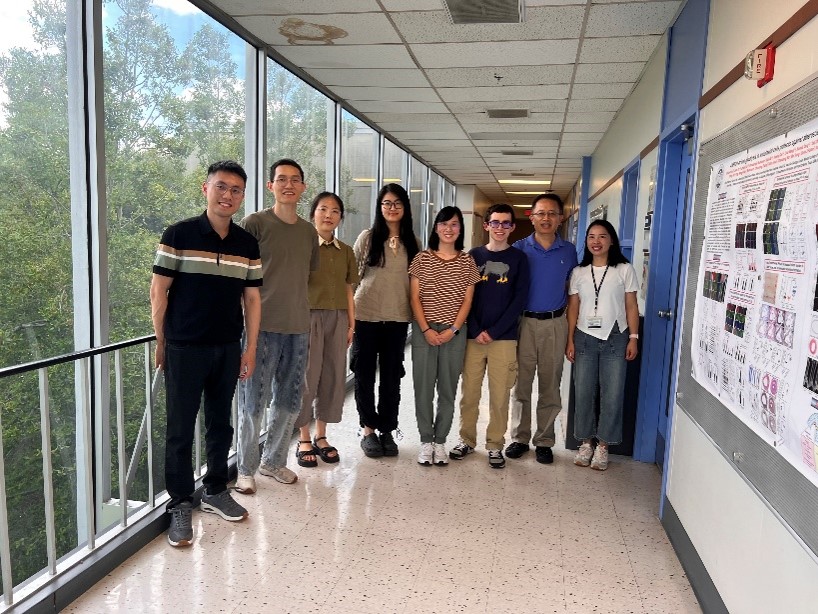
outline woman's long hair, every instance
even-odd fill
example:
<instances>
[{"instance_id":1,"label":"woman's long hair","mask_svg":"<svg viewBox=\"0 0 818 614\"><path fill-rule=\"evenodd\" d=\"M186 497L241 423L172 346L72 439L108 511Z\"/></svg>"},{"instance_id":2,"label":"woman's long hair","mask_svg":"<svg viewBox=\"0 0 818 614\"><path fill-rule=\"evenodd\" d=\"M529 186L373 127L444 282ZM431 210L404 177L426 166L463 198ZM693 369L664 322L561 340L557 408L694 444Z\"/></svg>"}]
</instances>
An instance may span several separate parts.
<instances>
[{"instance_id":1,"label":"woman's long hair","mask_svg":"<svg viewBox=\"0 0 818 614\"><path fill-rule=\"evenodd\" d=\"M410 263L418 251L417 241L414 234L410 202L408 194L402 186L394 183L388 183L382 187L378 194L375 210L375 218L370 233L370 240L369 251L366 261L367 265L373 267L383 267L385 263L384 250L385 242L390 238L390 232L380 204L386 194L393 194L403 205L403 216L400 221L399 232L399 237L407 252L408 259Z\"/></svg>"},{"instance_id":2,"label":"woman's long hair","mask_svg":"<svg viewBox=\"0 0 818 614\"><path fill-rule=\"evenodd\" d=\"M590 223L586 231L583 258L579 265L584 267L592 264L593 260L593 256L587 246L588 235L594 226L602 226L608 234L611 240L611 244L607 256L607 262L608 266L616 266L619 264L629 263L629 260L622 253L618 236L613 226L606 220L596 220Z\"/></svg>"}]
</instances>

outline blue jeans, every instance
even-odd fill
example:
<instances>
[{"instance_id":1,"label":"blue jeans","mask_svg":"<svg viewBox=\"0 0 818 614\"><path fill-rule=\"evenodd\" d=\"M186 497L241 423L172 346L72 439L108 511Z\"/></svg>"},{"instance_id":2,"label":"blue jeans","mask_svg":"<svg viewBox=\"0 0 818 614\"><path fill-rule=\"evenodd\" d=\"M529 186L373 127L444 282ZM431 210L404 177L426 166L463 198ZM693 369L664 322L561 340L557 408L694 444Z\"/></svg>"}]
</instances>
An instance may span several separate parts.
<instances>
[{"instance_id":1,"label":"blue jeans","mask_svg":"<svg viewBox=\"0 0 818 614\"><path fill-rule=\"evenodd\" d=\"M271 416L261 461L268 467L282 467L286 465L288 447L301 406L310 333L296 334L285 334L261 331L258 337L255 371L249 379L240 383L238 395L238 435L237 439L238 471L240 475L254 475L259 466L259 433L264 409L270 406Z\"/></svg>"},{"instance_id":2,"label":"blue jeans","mask_svg":"<svg viewBox=\"0 0 818 614\"><path fill-rule=\"evenodd\" d=\"M574 336L575 355L574 370L575 411L574 422L574 437L578 440L596 438L608 444L619 444L622 440L623 408L624 389L627 364L625 354L629 337L628 332L619 332L617 325L605 341L587 334L577 329ZM598 424L595 429L595 398L598 387L600 395L600 412Z\"/></svg>"}]
</instances>

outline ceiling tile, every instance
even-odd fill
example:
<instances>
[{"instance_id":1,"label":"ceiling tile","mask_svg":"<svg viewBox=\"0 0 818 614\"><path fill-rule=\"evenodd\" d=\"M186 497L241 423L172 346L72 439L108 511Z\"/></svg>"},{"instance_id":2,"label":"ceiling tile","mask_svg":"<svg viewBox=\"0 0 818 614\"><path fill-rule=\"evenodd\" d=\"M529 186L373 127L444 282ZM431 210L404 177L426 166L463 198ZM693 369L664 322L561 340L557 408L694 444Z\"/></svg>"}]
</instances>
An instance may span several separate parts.
<instances>
[{"instance_id":1,"label":"ceiling tile","mask_svg":"<svg viewBox=\"0 0 818 614\"><path fill-rule=\"evenodd\" d=\"M505 40L510 41L578 38L581 32L585 9L579 6L534 8L526 11L525 23L505 24L453 24L445 11L415 12L398 13L392 16L396 27L408 43L464 42Z\"/></svg>"},{"instance_id":2,"label":"ceiling tile","mask_svg":"<svg viewBox=\"0 0 818 614\"><path fill-rule=\"evenodd\" d=\"M579 111L589 112L610 111L617 112L621 107L625 99L619 98L597 98L595 99L585 99L577 100L573 99L568 102L568 111L580 112Z\"/></svg>"},{"instance_id":3,"label":"ceiling tile","mask_svg":"<svg viewBox=\"0 0 818 614\"><path fill-rule=\"evenodd\" d=\"M527 109L531 112L561 112L565 110L566 106L566 100L538 100L517 101L505 100L507 101L487 102L469 102L449 103L448 106L451 111L456 114L475 113L484 113L488 109Z\"/></svg>"},{"instance_id":4,"label":"ceiling tile","mask_svg":"<svg viewBox=\"0 0 818 614\"><path fill-rule=\"evenodd\" d=\"M638 79L645 65L645 62L602 62L604 63L578 64L575 79L575 83L605 83L628 82L635 83Z\"/></svg>"},{"instance_id":5,"label":"ceiling tile","mask_svg":"<svg viewBox=\"0 0 818 614\"><path fill-rule=\"evenodd\" d=\"M427 113L443 113L446 109L442 103L426 102L401 102L367 101L355 102L354 107L362 113L377 112Z\"/></svg>"},{"instance_id":6,"label":"ceiling tile","mask_svg":"<svg viewBox=\"0 0 818 614\"><path fill-rule=\"evenodd\" d=\"M473 123L462 122L463 127L470 132L493 132L504 133L512 130L519 131L520 128L527 130L542 132L549 132L560 131L562 127L562 123L553 123L549 124L535 123L529 121L524 123L509 124L493 123Z\"/></svg>"},{"instance_id":7,"label":"ceiling tile","mask_svg":"<svg viewBox=\"0 0 818 614\"><path fill-rule=\"evenodd\" d=\"M436 87L464 87L495 86L499 84L506 86L569 83L573 72L573 66L569 64L559 64L553 65L520 67L516 66L491 66L471 68L447 68L429 69L425 72L432 84Z\"/></svg>"},{"instance_id":8,"label":"ceiling tile","mask_svg":"<svg viewBox=\"0 0 818 614\"><path fill-rule=\"evenodd\" d=\"M462 135L463 131L461 127L456 123L444 124L437 124L431 125L426 123L411 121L413 122L379 122L379 126L390 133L418 131L426 131L433 130L440 133L451 133L454 131Z\"/></svg>"},{"instance_id":9,"label":"ceiling tile","mask_svg":"<svg viewBox=\"0 0 818 614\"><path fill-rule=\"evenodd\" d=\"M604 123L612 121L615 115L615 112L568 112L566 115L566 123L579 123L583 124L592 123Z\"/></svg>"},{"instance_id":10,"label":"ceiling tile","mask_svg":"<svg viewBox=\"0 0 818 614\"><path fill-rule=\"evenodd\" d=\"M323 46L316 46L281 46L275 48L281 55L298 66L306 69L315 68L415 68L415 64L405 47L401 45L376 45L332 46L331 50Z\"/></svg>"},{"instance_id":11,"label":"ceiling tile","mask_svg":"<svg viewBox=\"0 0 818 614\"><path fill-rule=\"evenodd\" d=\"M313 68L309 72L317 81L327 86L339 85L346 86L369 86L392 87L428 87L429 83L421 70L415 68L411 69L327 69Z\"/></svg>"},{"instance_id":12,"label":"ceiling tile","mask_svg":"<svg viewBox=\"0 0 818 614\"><path fill-rule=\"evenodd\" d=\"M439 113L429 113L425 114L419 113L398 113L390 112L380 113L378 112L368 113L367 116L370 120L379 124L382 122L392 123L403 122L422 122L425 124L457 124L456 119L446 111Z\"/></svg>"},{"instance_id":13,"label":"ceiling tile","mask_svg":"<svg viewBox=\"0 0 818 614\"><path fill-rule=\"evenodd\" d=\"M412 0L410 3L405 0L380 0L386 10L391 12L410 11L425 11L440 10L442 0ZM333 0L331 4L335 4L335 0Z\"/></svg>"},{"instance_id":14,"label":"ceiling tile","mask_svg":"<svg viewBox=\"0 0 818 614\"><path fill-rule=\"evenodd\" d=\"M603 124L566 124L564 128L564 133L584 133L582 132L592 133L605 132L609 126L608 122Z\"/></svg>"},{"instance_id":15,"label":"ceiling tile","mask_svg":"<svg viewBox=\"0 0 818 614\"><path fill-rule=\"evenodd\" d=\"M564 99L568 97L569 86L565 84L546 86L505 86L462 88L438 88L437 92L445 102L478 102L482 101L493 102L501 102L511 100L519 101L553 99Z\"/></svg>"},{"instance_id":16,"label":"ceiling tile","mask_svg":"<svg viewBox=\"0 0 818 614\"><path fill-rule=\"evenodd\" d=\"M611 83L609 84L574 84L571 94L573 99L580 99L607 98L611 97L625 99L633 87L633 83Z\"/></svg>"},{"instance_id":17,"label":"ceiling tile","mask_svg":"<svg viewBox=\"0 0 818 614\"><path fill-rule=\"evenodd\" d=\"M469 114L457 114L456 116L464 126L472 127L479 126L478 130L505 129L511 129L522 126L527 127L536 125L538 130L551 131L560 131L564 117L564 113L536 113L527 118L493 119L488 118L486 114L482 113L471 113Z\"/></svg>"},{"instance_id":18,"label":"ceiling tile","mask_svg":"<svg viewBox=\"0 0 818 614\"><path fill-rule=\"evenodd\" d=\"M655 49L661 37L653 34L653 36L636 36L617 38L584 38L579 59L580 63L608 62L612 59L622 62L632 62L647 61Z\"/></svg>"},{"instance_id":19,"label":"ceiling tile","mask_svg":"<svg viewBox=\"0 0 818 614\"><path fill-rule=\"evenodd\" d=\"M495 42L420 44L409 45L419 64L424 68L473 67L492 65L503 66L514 66L556 64L569 64L575 62L578 39L568 39L564 40Z\"/></svg>"},{"instance_id":20,"label":"ceiling tile","mask_svg":"<svg viewBox=\"0 0 818 614\"><path fill-rule=\"evenodd\" d=\"M299 14L268 17L241 17L236 20L255 35L277 47L288 45L319 46L337 46L344 45L400 43L401 39L387 18L383 13L348 14L304 15ZM329 49L324 53L332 53Z\"/></svg>"},{"instance_id":21,"label":"ceiling tile","mask_svg":"<svg viewBox=\"0 0 818 614\"><path fill-rule=\"evenodd\" d=\"M585 37L628 36L638 36L650 34L663 34L670 25L679 8L680 2L674 0L665 2L643 2L633 4L592 5L585 31Z\"/></svg>"},{"instance_id":22,"label":"ceiling tile","mask_svg":"<svg viewBox=\"0 0 818 614\"><path fill-rule=\"evenodd\" d=\"M210 0L212 4L220 8L226 13L232 15L284 15L304 13L317 13L380 12L381 10L376 0L335 0L326 3L301 0L277 0L273 3L268 0ZM309 10L305 11L308 6Z\"/></svg>"},{"instance_id":23,"label":"ceiling tile","mask_svg":"<svg viewBox=\"0 0 818 614\"><path fill-rule=\"evenodd\" d=\"M382 101L405 102L440 102L439 96L430 88L400 88L341 86L333 86L332 91L345 100L351 101L353 105L357 106L357 101Z\"/></svg>"}]
</instances>

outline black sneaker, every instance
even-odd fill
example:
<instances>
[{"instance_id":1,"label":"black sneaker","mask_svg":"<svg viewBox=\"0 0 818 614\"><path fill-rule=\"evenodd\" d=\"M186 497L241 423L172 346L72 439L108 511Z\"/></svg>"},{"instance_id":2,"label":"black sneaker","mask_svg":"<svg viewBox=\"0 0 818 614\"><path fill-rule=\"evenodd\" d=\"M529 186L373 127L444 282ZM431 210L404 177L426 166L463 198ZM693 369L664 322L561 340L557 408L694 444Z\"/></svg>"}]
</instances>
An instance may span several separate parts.
<instances>
[{"instance_id":1,"label":"black sneaker","mask_svg":"<svg viewBox=\"0 0 818 614\"><path fill-rule=\"evenodd\" d=\"M543 464L549 464L553 463L553 455L551 447L541 446L536 446L536 462Z\"/></svg>"},{"instance_id":2,"label":"black sneaker","mask_svg":"<svg viewBox=\"0 0 818 614\"><path fill-rule=\"evenodd\" d=\"M391 433L391 432L380 433L380 441L382 448L383 456L389 457L393 457L398 455L399 451L398 447Z\"/></svg>"},{"instance_id":3,"label":"black sneaker","mask_svg":"<svg viewBox=\"0 0 818 614\"><path fill-rule=\"evenodd\" d=\"M488 450L488 460L490 468L495 468L500 469L505 466L505 460L503 454L501 450Z\"/></svg>"},{"instance_id":4,"label":"black sneaker","mask_svg":"<svg viewBox=\"0 0 818 614\"><path fill-rule=\"evenodd\" d=\"M374 458L378 458L384 456L384 449L377 435L373 432L363 437L361 441L361 446L364 453L367 457Z\"/></svg>"},{"instance_id":5,"label":"black sneaker","mask_svg":"<svg viewBox=\"0 0 818 614\"><path fill-rule=\"evenodd\" d=\"M192 520L192 506L190 502L184 501L177 506L166 511L171 514L171 521L167 536L168 541L171 546L178 547L182 547L191 545L193 537Z\"/></svg>"},{"instance_id":6,"label":"black sneaker","mask_svg":"<svg viewBox=\"0 0 818 614\"><path fill-rule=\"evenodd\" d=\"M476 450L473 447L461 441L461 442L454 446L454 447L449 453L449 457L455 460L459 460L463 459L467 455L472 453Z\"/></svg>"},{"instance_id":7,"label":"black sneaker","mask_svg":"<svg viewBox=\"0 0 818 614\"><path fill-rule=\"evenodd\" d=\"M529 445L525 443L513 442L507 446L505 451L505 455L509 458L515 459L520 457L529 450Z\"/></svg>"},{"instance_id":8,"label":"black sneaker","mask_svg":"<svg viewBox=\"0 0 818 614\"><path fill-rule=\"evenodd\" d=\"M247 510L233 499L228 490L225 490L219 493L211 495L203 491L201 502L201 511L208 512L217 514L226 520L235 522L242 520L248 516Z\"/></svg>"}]
</instances>

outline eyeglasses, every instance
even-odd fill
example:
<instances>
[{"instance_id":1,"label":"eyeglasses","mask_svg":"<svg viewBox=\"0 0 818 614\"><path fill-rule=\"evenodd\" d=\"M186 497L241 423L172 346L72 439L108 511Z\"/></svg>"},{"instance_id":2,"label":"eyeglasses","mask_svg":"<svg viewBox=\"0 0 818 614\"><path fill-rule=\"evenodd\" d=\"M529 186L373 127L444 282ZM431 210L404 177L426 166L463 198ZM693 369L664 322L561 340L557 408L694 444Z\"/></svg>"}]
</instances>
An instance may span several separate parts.
<instances>
[{"instance_id":1,"label":"eyeglasses","mask_svg":"<svg viewBox=\"0 0 818 614\"><path fill-rule=\"evenodd\" d=\"M391 201L385 200L380 202L381 206L387 209L401 210L405 207L401 201Z\"/></svg>"},{"instance_id":2,"label":"eyeglasses","mask_svg":"<svg viewBox=\"0 0 818 614\"><path fill-rule=\"evenodd\" d=\"M514 223L510 221L504 221L492 220L485 223L493 229L501 228L504 229L511 229L514 225Z\"/></svg>"},{"instance_id":3,"label":"eyeglasses","mask_svg":"<svg viewBox=\"0 0 818 614\"><path fill-rule=\"evenodd\" d=\"M452 222L448 223L444 222L438 222L436 226L437 226L438 230L442 230L449 229L453 231L458 231L460 228L460 224L457 222Z\"/></svg>"},{"instance_id":4,"label":"eyeglasses","mask_svg":"<svg viewBox=\"0 0 818 614\"><path fill-rule=\"evenodd\" d=\"M538 211L531 214L532 217L536 217L538 219L542 219L546 217L550 219L559 217L561 214L556 211Z\"/></svg>"},{"instance_id":5,"label":"eyeglasses","mask_svg":"<svg viewBox=\"0 0 818 614\"><path fill-rule=\"evenodd\" d=\"M337 208L330 208L322 206L317 207L315 212L316 214L327 215L327 214L341 216L341 211Z\"/></svg>"},{"instance_id":6,"label":"eyeglasses","mask_svg":"<svg viewBox=\"0 0 818 614\"><path fill-rule=\"evenodd\" d=\"M228 190L233 197L242 197L245 193L245 189L240 188L236 187L232 187L220 182L215 183L207 182L211 185L222 194L228 192Z\"/></svg>"},{"instance_id":7,"label":"eyeglasses","mask_svg":"<svg viewBox=\"0 0 818 614\"><path fill-rule=\"evenodd\" d=\"M283 186L290 183L294 186L298 186L304 183L302 179L296 178L276 177L273 181L278 185Z\"/></svg>"}]
</instances>

